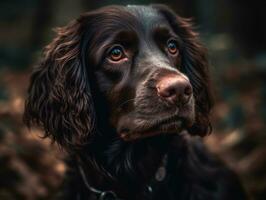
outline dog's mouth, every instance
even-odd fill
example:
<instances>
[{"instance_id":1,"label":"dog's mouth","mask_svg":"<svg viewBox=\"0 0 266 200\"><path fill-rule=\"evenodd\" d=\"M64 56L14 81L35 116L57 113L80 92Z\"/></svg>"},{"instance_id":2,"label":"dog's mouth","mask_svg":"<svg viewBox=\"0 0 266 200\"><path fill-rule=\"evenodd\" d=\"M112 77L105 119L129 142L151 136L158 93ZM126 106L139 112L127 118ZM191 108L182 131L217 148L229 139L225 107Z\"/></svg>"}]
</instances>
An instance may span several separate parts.
<instances>
[{"instance_id":1,"label":"dog's mouth","mask_svg":"<svg viewBox=\"0 0 266 200\"><path fill-rule=\"evenodd\" d=\"M119 135L120 135L123 140L130 141L145 138L154 136L159 135L177 134L182 131L185 127L190 126L187 120L176 115L163 119L155 121L157 122L150 123L144 122L141 127L135 130L131 130L126 128L121 130Z\"/></svg>"},{"instance_id":2,"label":"dog's mouth","mask_svg":"<svg viewBox=\"0 0 266 200\"><path fill-rule=\"evenodd\" d=\"M178 134L184 130L187 130L192 127L195 121L195 116L194 103L192 98L192 101L180 108L177 108L170 111L164 112L161 111L156 114L151 114L136 112L134 111L120 117L117 124L117 133L123 140L127 141L131 141L135 140L154 136L161 135Z\"/></svg>"}]
</instances>

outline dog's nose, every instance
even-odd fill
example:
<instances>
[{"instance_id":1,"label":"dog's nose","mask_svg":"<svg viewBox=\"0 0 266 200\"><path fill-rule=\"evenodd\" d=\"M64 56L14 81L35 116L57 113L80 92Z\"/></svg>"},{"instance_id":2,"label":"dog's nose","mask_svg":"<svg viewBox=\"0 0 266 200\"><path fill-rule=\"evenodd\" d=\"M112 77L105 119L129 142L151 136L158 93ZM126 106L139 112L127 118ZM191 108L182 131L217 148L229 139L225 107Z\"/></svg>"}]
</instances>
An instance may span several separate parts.
<instances>
[{"instance_id":1,"label":"dog's nose","mask_svg":"<svg viewBox=\"0 0 266 200\"><path fill-rule=\"evenodd\" d=\"M184 77L181 75L167 75L169 76L162 77L156 86L158 96L159 96L165 100L173 104L183 104L187 103L192 95L192 87L188 79Z\"/></svg>"}]
</instances>

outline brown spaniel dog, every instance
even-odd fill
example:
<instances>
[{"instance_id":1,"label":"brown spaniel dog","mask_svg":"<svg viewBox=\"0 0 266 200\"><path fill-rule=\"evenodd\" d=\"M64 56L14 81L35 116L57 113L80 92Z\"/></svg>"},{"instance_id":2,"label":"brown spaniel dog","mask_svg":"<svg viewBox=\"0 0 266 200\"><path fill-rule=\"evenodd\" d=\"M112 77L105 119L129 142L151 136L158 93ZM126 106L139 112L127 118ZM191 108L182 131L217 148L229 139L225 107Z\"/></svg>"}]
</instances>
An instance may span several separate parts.
<instances>
[{"instance_id":1,"label":"brown spaniel dog","mask_svg":"<svg viewBox=\"0 0 266 200\"><path fill-rule=\"evenodd\" d=\"M212 104L206 52L193 29L190 20L182 18L163 5L152 5L150 6L109 6L84 14L64 27L57 29L57 36L45 49L40 63L33 71L27 98L24 119L28 125L37 124L43 128L46 136L51 138L69 153L68 164L69 168L60 197L65 200L109 200L114 199L135 200L246 200L244 191L235 174L209 153L205 149L199 137L210 133L211 129L209 115Z\"/></svg>"}]
</instances>

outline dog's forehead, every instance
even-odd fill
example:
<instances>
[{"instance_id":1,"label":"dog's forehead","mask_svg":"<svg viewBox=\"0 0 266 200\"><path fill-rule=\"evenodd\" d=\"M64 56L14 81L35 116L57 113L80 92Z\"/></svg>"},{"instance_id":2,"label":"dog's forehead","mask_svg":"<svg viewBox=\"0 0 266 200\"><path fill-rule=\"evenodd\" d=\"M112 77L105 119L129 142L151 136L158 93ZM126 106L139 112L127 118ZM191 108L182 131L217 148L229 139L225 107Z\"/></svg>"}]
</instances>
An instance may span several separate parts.
<instances>
[{"instance_id":1,"label":"dog's forehead","mask_svg":"<svg viewBox=\"0 0 266 200\"><path fill-rule=\"evenodd\" d=\"M129 31L143 33L145 34L149 32L162 25L167 26L168 22L166 18L155 8L151 6L133 5L128 6L107 6L88 14L89 18L87 18L90 23L90 30L97 32L96 37L99 35L106 34L113 35L120 31ZM97 30L104 29L104 31L100 32Z\"/></svg>"},{"instance_id":2,"label":"dog's forehead","mask_svg":"<svg viewBox=\"0 0 266 200\"><path fill-rule=\"evenodd\" d=\"M153 26L151 25L158 24L164 22L165 22L165 18L154 8L150 6L132 5L128 5L127 7L126 5L126 10L132 14L134 17L135 15L135 19L146 27Z\"/></svg>"}]
</instances>

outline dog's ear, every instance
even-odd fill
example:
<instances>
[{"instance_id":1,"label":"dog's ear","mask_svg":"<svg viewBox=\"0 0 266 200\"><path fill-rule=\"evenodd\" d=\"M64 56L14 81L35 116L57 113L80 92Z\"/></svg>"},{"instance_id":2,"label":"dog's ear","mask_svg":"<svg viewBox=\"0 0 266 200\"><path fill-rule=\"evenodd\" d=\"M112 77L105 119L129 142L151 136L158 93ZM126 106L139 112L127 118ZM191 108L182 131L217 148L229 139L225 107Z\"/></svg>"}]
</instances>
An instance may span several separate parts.
<instances>
[{"instance_id":1,"label":"dog's ear","mask_svg":"<svg viewBox=\"0 0 266 200\"><path fill-rule=\"evenodd\" d=\"M196 120L194 124L189 131L190 133L199 135L203 136L211 132L211 126L209 118L210 111L213 104L213 97L211 91L210 80L209 75L208 62L206 56L206 50L201 44L198 38L198 34L194 30L190 19L186 19L181 17L177 15L170 9L166 6L162 5L151 5L160 13L166 18L173 29L180 38L182 42L180 51L181 57L181 68L182 72L188 76L193 87L195 102Z\"/></svg>"},{"instance_id":2,"label":"dog's ear","mask_svg":"<svg viewBox=\"0 0 266 200\"><path fill-rule=\"evenodd\" d=\"M71 148L80 146L88 142L88 138L94 129L95 115L89 84L87 70L85 63L84 53L82 49L84 37L87 30L86 21L87 16L83 16L64 27L56 29L56 37L44 50L40 64L35 68L31 76L30 85L28 90L28 94L25 105L24 120L28 126L35 124L42 127L45 131L45 136L49 136L55 141L66 149L71 146Z\"/></svg>"}]
</instances>

